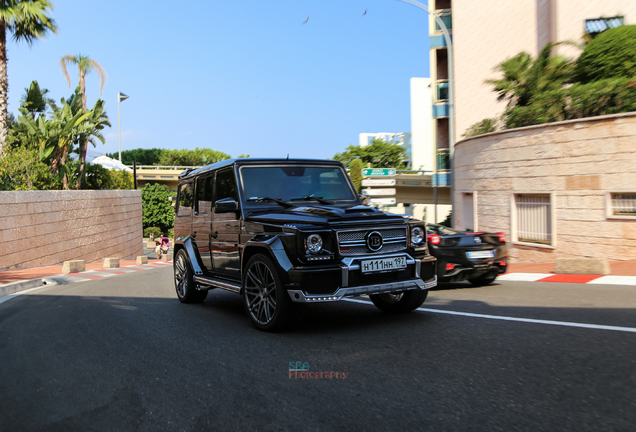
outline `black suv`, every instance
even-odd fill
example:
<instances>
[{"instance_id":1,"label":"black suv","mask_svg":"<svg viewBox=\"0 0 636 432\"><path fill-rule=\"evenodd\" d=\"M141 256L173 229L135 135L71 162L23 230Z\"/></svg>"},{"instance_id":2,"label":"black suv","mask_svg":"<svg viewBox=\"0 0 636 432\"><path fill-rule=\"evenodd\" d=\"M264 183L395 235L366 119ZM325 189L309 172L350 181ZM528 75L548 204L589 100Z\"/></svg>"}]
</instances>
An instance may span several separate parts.
<instances>
[{"instance_id":1,"label":"black suv","mask_svg":"<svg viewBox=\"0 0 636 432\"><path fill-rule=\"evenodd\" d=\"M210 288L221 288L241 294L247 314L257 329L272 331L284 327L294 304L337 301L345 297L367 295L378 308L387 312L406 312L416 309L425 301L429 288L436 286L435 259L429 254L424 223L385 213L362 204L342 164L332 160L233 159L181 173L175 213L174 277L177 296L184 303L203 302Z\"/></svg>"}]
</instances>

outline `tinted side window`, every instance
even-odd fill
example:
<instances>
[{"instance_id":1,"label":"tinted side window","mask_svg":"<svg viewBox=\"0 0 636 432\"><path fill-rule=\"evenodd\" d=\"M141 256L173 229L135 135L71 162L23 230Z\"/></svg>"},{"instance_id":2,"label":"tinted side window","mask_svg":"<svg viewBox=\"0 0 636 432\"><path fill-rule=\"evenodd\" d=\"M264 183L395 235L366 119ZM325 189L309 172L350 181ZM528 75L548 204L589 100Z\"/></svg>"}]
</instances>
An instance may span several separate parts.
<instances>
[{"instance_id":1,"label":"tinted side window","mask_svg":"<svg viewBox=\"0 0 636 432\"><path fill-rule=\"evenodd\" d=\"M178 199L177 216L188 216L192 214L193 198L193 183L188 183L179 186Z\"/></svg>"},{"instance_id":2,"label":"tinted side window","mask_svg":"<svg viewBox=\"0 0 636 432\"><path fill-rule=\"evenodd\" d=\"M229 169L228 170L218 171L216 177L216 192L215 200L219 201L218 200L226 198L231 198L238 201L238 195L236 182L233 170Z\"/></svg>"},{"instance_id":3,"label":"tinted side window","mask_svg":"<svg viewBox=\"0 0 636 432\"><path fill-rule=\"evenodd\" d=\"M211 212L212 204L214 201L214 173L213 175L203 178L198 178L196 183L197 211L202 214L209 213Z\"/></svg>"}]
</instances>

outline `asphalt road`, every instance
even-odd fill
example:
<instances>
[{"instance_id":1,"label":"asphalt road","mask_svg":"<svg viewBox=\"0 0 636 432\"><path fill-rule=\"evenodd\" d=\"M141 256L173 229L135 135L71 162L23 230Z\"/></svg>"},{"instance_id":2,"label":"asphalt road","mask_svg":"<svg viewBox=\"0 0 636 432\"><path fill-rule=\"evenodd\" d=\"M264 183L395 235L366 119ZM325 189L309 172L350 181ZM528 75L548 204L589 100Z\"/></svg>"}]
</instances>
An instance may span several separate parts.
<instances>
[{"instance_id":1,"label":"asphalt road","mask_svg":"<svg viewBox=\"0 0 636 432\"><path fill-rule=\"evenodd\" d=\"M399 316L386 316L370 304L348 301L303 307L290 331L278 334L257 332L246 318L239 295L215 289L201 305L180 305L173 291L170 267L33 291L0 304L0 431L194 431L199 430L318 431L423 430L446 431L634 431L636 423L636 288L538 283L504 282L480 289L458 284L432 291L422 310ZM338 377L314 379L290 378L290 362L299 362L313 372L339 373Z\"/></svg>"}]
</instances>

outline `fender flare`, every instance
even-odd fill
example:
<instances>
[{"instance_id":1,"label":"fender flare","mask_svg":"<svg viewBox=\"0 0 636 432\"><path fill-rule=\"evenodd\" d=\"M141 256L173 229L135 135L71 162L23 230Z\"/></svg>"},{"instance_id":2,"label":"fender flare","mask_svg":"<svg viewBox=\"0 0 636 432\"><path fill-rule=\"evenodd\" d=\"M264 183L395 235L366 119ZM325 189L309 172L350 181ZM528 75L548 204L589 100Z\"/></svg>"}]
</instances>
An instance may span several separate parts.
<instances>
[{"instance_id":1,"label":"fender flare","mask_svg":"<svg viewBox=\"0 0 636 432\"><path fill-rule=\"evenodd\" d=\"M190 236L183 239L183 245L193 270L195 276L199 276L203 275L202 264L198 251L195 245L194 245Z\"/></svg>"},{"instance_id":2,"label":"fender flare","mask_svg":"<svg viewBox=\"0 0 636 432\"><path fill-rule=\"evenodd\" d=\"M242 254L244 258L246 254L253 255L249 252L260 249L264 249L278 267L284 280L288 281L287 272L294 267L289 258L281 241L278 236L269 236L257 235L251 239L246 243ZM248 260L242 258L242 274L244 271Z\"/></svg>"}]
</instances>

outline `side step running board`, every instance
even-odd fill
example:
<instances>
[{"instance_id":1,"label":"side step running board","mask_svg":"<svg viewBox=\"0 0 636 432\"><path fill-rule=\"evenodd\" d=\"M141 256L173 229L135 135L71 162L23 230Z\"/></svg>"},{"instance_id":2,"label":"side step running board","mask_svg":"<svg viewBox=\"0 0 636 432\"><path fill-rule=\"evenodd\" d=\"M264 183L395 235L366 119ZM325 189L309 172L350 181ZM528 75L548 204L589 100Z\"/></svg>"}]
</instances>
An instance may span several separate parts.
<instances>
[{"instance_id":1,"label":"side step running board","mask_svg":"<svg viewBox=\"0 0 636 432\"><path fill-rule=\"evenodd\" d=\"M228 281L205 276L194 276L195 283L206 286L224 289L232 292L239 293L241 288L241 284L236 282Z\"/></svg>"}]
</instances>

